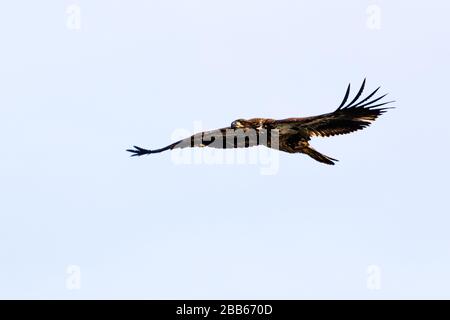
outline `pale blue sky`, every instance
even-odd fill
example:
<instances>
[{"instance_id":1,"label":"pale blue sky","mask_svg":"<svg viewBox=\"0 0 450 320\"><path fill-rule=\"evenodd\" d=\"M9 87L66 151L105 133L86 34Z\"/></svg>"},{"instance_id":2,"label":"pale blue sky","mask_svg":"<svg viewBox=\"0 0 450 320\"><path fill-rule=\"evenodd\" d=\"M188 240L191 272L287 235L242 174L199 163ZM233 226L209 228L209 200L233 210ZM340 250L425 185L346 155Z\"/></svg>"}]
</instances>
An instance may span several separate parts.
<instances>
[{"instance_id":1,"label":"pale blue sky","mask_svg":"<svg viewBox=\"0 0 450 320\"><path fill-rule=\"evenodd\" d=\"M450 298L450 213L448 201L450 114L449 98L450 8L449 1L260 1L160 0L140 1L12 1L3 4L0 14L0 137L0 298L446 298ZM317 150L341 161L334 167L323 165L303 155L279 154L279 169L275 175L261 175L258 165L174 165L170 153L130 159L124 150L134 144L154 148L168 144L175 129L191 130L197 120L207 129L222 127L239 118L262 117L280 118L313 115L332 111L342 98L348 81L356 88L366 76L368 89L380 86L397 105L367 130L350 135L312 141ZM68 29L66 8L75 3L81 10L81 30ZM66 286L68 265L77 265L81 271L81 289L69 290ZM381 10L380 30L367 27L367 7L376 4ZM377 265L381 271L381 290L369 290L367 267Z\"/></svg>"}]
</instances>

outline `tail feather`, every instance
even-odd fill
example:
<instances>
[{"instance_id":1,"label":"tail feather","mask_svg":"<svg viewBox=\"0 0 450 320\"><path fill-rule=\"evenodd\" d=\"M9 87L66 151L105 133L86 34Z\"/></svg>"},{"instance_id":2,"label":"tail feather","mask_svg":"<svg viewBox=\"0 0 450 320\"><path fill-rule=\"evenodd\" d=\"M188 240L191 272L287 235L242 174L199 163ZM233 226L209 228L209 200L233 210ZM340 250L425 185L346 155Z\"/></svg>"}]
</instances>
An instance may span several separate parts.
<instances>
[{"instance_id":1,"label":"tail feather","mask_svg":"<svg viewBox=\"0 0 450 320\"><path fill-rule=\"evenodd\" d=\"M302 149L302 152L306 154L317 161L330 165L334 165L338 160L327 156L320 153L314 149L310 147L307 147Z\"/></svg>"}]
</instances>

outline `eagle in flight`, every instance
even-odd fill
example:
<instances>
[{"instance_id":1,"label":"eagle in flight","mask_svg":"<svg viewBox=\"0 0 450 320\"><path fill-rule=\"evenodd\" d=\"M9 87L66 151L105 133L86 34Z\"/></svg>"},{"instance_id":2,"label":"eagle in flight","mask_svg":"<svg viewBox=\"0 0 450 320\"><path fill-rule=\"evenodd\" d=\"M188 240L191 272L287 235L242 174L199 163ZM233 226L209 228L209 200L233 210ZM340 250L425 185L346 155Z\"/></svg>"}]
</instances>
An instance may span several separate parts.
<instances>
[{"instance_id":1,"label":"eagle in flight","mask_svg":"<svg viewBox=\"0 0 450 320\"><path fill-rule=\"evenodd\" d=\"M337 160L322 154L311 147L309 143L311 137L326 137L350 133L367 127L390 107L380 107L395 101L379 102L387 94L371 99L381 87L379 87L366 97L358 101L364 90L366 82L365 78L354 99L347 103L350 92L350 83L348 86L344 97L341 103L334 112L316 116L297 118L290 118L279 120L260 118L234 120L229 127L198 133L159 149L150 150L135 146L127 151L131 152L133 156L139 156L171 150L176 148L199 147L210 147L223 149L234 148L246 148L260 145L290 153L303 153L322 163L334 165Z\"/></svg>"}]
</instances>

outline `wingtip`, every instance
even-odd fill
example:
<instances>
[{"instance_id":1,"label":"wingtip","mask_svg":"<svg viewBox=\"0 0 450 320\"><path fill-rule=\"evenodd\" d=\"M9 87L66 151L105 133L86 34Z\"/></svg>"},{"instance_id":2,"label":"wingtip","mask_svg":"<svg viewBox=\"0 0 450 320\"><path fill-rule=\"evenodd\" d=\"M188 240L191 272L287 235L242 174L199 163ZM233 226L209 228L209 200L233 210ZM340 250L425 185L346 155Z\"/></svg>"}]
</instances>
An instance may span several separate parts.
<instances>
[{"instance_id":1,"label":"wingtip","mask_svg":"<svg viewBox=\"0 0 450 320\"><path fill-rule=\"evenodd\" d=\"M126 151L131 153L133 153L129 156L132 157L138 156L138 151L136 150L130 149L126 149Z\"/></svg>"},{"instance_id":2,"label":"wingtip","mask_svg":"<svg viewBox=\"0 0 450 320\"><path fill-rule=\"evenodd\" d=\"M347 87L345 95L341 103L337 109L338 110L339 110L344 106L348 99L350 92L351 87L351 83L349 83Z\"/></svg>"},{"instance_id":3,"label":"wingtip","mask_svg":"<svg viewBox=\"0 0 450 320\"><path fill-rule=\"evenodd\" d=\"M133 145L134 149L126 149L127 152L131 152L132 153L131 157L137 156L141 156L143 155L153 153L151 152L153 151L149 150L136 146L134 146Z\"/></svg>"}]
</instances>

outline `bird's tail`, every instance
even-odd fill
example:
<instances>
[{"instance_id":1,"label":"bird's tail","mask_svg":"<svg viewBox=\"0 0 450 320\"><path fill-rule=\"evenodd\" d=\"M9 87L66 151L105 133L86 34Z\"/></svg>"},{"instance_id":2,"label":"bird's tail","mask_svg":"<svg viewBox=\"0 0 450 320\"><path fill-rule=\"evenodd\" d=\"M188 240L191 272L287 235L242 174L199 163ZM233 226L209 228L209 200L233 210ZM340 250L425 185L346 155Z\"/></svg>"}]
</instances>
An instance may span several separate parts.
<instances>
[{"instance_id":1,"label":"bird's tail","mask_svg":"<svg viewBox=\"0 0 450 320\"><path fill-rule=\"evenodd\" d=\"M302 147L302 152L306 154L317 161L330 165L334 165L338 160L327 156L320 153L314 149L308 146L309 147L303 148Z\"/></svg>"}]
</instances>

